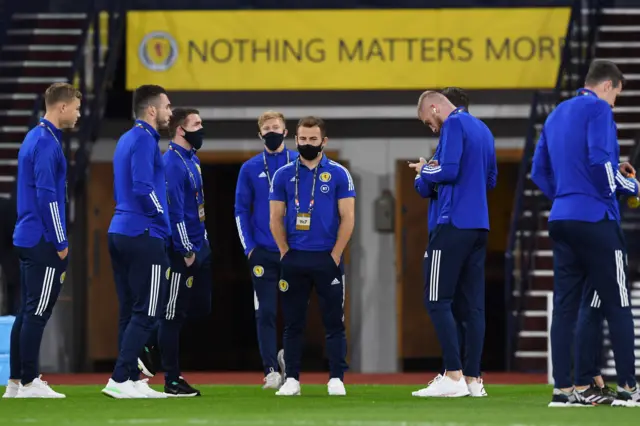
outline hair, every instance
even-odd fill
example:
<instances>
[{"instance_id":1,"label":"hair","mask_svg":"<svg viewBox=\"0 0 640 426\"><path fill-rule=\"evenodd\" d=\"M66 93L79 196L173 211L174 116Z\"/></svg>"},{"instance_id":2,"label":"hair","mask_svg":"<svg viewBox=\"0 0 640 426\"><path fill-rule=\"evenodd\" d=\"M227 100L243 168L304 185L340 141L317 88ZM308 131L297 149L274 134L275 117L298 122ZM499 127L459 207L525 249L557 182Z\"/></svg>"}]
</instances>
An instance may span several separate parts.
<instances>
[{"instance_id":1,"label":"hair","mask_svg":"<svg viewBox=\"0 0 640 426\"><path fill-rule=\"evenodd\" d=\"M296 130L301 127L310 128L316 127L316 126L320 128L322 138L326 137L326 126L324 120L318 117L312 116L308 116L300 119L297 125Z\"/></svg>"},{"instance_id":2,"label":"hair","mask_svg":"<svg viewBox=\"0 0 640 426\"><path fill-rule=\"evenodd\" d=\"M177 128L184 125L190 115L196 114L200 114L199 110L192 108L176 108L172 110L172 115L170 119L169 127L168 129L170 138L174 140L177 130Z\"/></svg>"},{"instance_id":3,"label":"hair","mask_svg":"<svg viewBox=\"0 0 640 426\"><path fill-rule=\"evenodd\" d=\"M585 79L585 85L590 86L594 86L606 81L612 81L613 86L617 88L620 84L624 85L625 81L624 76L615 63L607 60L599 59L592 61Z\"/></svg>"},{"instance_id":4,"label":"hair","mask_svg":"<svg viewBox=\"0 0 640 426\"><path fill-rule=\"evenodd\" d=\"M69 102L75 99L81 100L82 96L81 92L72 85L67 83L54 83L46 89L44 96L45 104L47 106L52 106L59 102Z\"/></svg>"},{"instance_id":5,"label":"hair","mask_svg":"<svg viewBox=\"0 0 640 426\"><path fill-rule=\"evenodd\" d=\"M268 110L261 114L258 119L258 127L261 128L266 121L273 119L278 119L282 121L283 125L286 125L285 117L282 113L272 110Z\"/></svg>"},{"instance_id":6,"label":"hair","mask_svg":"<svg viewBox=\"0 0 640 426\"><path fill-rule=\"evenodd\" d=\"M419 98L417 108L419 113L425 100L431 99L440 102L446 99L448 100L445 95L438 91L431 90L427 90L421 94Z\"/></svg>"},{"instance_id":7,"label":"hair","mask_svg":"<svg viewBox=\"0 0 640 426\"><path fill-rule=\"evenodd\" d=\"M132 100L133 107L133 111L134 117L139 118L144 114L144 110L158 97L162 94L167 94L166 90L162 87L157 85L142 85L135 90L133 94L133 102Z\"/></svg>"},{"instance_id":8,"label":"hair","mask_svg":"<svg viewBox=\"0 0 640 426\"><path fill-rule=\"evenodd\" d=\"M460 88L456 87L447 87L439 92L443 95L453 104L457 107L463 107L468 110L469 104L469 99L468 95L465 91Z\"/></svg>"}]
</instances>

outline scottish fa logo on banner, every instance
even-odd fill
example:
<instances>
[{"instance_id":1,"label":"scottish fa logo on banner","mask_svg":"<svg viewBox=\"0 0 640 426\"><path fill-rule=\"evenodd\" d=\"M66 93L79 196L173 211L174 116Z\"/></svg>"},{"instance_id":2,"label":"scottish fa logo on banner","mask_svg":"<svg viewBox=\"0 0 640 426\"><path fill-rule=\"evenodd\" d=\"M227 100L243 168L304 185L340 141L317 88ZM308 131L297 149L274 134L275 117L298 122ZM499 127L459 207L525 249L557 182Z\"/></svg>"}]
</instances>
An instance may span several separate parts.
<instances>
[{"instance_id":1,"label":"scottish fa logo on banner","mask_svg":"<svg viewBox=\"0 0 640 426\"><path fill-rule=\"evenodd\" d=\"M176 41L169 33L161 31L156 31L148 34L143 38L139 46L138 53L139 59L146 68L152 71L165 71L171 68L177 60L178 52L178 46Z\"/></svg>"}]
</instances>

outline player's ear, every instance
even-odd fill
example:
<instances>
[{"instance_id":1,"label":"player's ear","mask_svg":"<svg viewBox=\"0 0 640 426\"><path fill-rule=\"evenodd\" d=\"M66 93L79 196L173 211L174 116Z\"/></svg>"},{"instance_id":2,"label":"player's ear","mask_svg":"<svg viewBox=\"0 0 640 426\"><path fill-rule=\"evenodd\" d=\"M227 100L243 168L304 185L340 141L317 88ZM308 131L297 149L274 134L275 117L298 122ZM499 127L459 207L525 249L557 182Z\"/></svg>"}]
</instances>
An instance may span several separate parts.
<instances>
[{"instance_id":1,"label":"player's ear","mask_svg":"<svg viewBox=\"0 0 640 426\"><path fill-rule=\"evenodd\" d=\"M327 145L328 141L328 137L325 136L322 140L321 144L323 147Z\"/></svg>"},{"instance_id":2,"label":"player's ear","mask_svg":"<svg viewBox=\"0 0 640 426\"><path fill-rule=\"evenodd\" d=\"M283 134L283 137L286 137L288 135L288 131L285 127Z\"/></svg>"}]
</instances>

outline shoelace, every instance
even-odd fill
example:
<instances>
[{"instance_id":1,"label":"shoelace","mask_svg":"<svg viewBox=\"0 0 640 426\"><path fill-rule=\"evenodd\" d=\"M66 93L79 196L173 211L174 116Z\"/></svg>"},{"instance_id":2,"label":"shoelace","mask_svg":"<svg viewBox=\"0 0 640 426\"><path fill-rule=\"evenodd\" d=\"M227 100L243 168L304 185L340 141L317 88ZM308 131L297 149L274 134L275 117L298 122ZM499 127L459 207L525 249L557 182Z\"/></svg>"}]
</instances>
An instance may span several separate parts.
<instances>
[{"instance_id":1,"label":"shoelace","mask_svg":"<svg viewBox=\"0 0 640 426\"><path fill-rule=\"evenodd\" d=\"M430 386L435 383L437 383L443 379L445 377L440 374L439 374L427 384Z\"/></svg>"},{"instance_id":2,"label":"shoelace","mask_svg":"<svg viewBox=\"0 0 640 426\"><path fill-rule=\"evenodd\" d=\"M271 374L275 372L276 371L272 368L270 368L270 371L268 375L264 377L263 382L267 383L268 378Z\"/></svg>"},{"instance_id":3,"label":"shoelace","mask_svg":"<svg viewBox=\"0 0 640 426\"><path fill-rule=\"evenodd\" d=\"M37 379L39 383L41 383L44 387L48 387L48 382L41 380L41 374Z\"/></svg>"}]
</instances>

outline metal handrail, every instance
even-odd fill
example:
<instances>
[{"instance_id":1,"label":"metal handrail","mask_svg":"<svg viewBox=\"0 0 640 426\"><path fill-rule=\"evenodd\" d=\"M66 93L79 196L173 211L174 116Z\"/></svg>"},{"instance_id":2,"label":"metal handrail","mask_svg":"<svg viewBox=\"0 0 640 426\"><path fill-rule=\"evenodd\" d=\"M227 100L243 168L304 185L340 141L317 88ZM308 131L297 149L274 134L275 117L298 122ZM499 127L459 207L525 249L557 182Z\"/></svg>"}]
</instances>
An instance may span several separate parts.
<instances>
[{"instance_id":1,"label":"metal handrail","mask_svg":"<svg viewBox=\"0 0 640 426\"><path fill-rule=\"evenodd\" d=\"M512 358L515 352L513 345L513 336L517 334L511 310L511 302L514 286L514 280L515 262L514 258L517 241L517 232L521 230L519 226L523 212L525 182L530 160L533 154L537 134L536 125L538 121L538 109L541 102L542 92L536 91L533 96L530 112L526 139L518 174L518 180L515 194L514 207L512 211L511 225L505 255L505 303L507 332L505 350L506 348L506 370L510 372L512 365ZM565 43L556 83L556 87L561 86L565 68L571 61L571 54L570 43ZM570 40L579 9L576 2L573 7L568 24L566 40ZM524 263L520 261L521 270ZM530 236L535 239L535 234Z\"/></svg>"},{"instance_id":2,"label":"metal handrail","mask_svg":"<svg viewBox=\"0 0 640 426\"><path fill-rule=\"evenodd\" d=\"M80 185L84 182L84 178L88 166L89 150L90 144L97 138L105 105L107 98L106 93L117 66L125 31L125 14L124 7L116 7L110 13L108 34L109 38L107 56L104 66L95 68L93 87L93 98L90 105L91 115L82 123L79 133L79 146L76 152L75 176L74 185ZM94 63L99 63L100 59L99 44L99 38L95 38L94 43ZM99 23L94 30L94 36L99 32ZM99 15L95 21L100 22Z\"/></svg>"}]
</instances>

